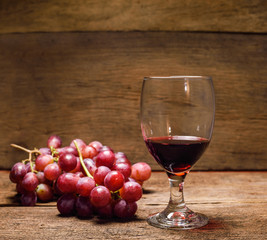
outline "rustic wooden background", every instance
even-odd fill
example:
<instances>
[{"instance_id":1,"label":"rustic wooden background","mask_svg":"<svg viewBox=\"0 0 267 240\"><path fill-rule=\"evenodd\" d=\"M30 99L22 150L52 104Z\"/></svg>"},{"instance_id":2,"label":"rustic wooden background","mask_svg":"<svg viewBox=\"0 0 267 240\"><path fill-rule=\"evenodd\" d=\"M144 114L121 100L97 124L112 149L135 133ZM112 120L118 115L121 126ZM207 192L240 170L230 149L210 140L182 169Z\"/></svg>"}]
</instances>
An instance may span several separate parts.
<instances>
[{"instance_id":1,"label":"rustic wooden background","mask_svg":"<svg viewBox=\"0 0 267 240\"><path fill-rule=\"evenodd\" d=\"M263 0L247 1L242 0L192 1L172 0L168 1L152 0L145 1L111 0L69 1L65 0L41 1L0 0L0 168L8 169L16 162L26 157L24 153L10 147L9 143L16 143L29 148L44 146L49 135L59 134L67 146L73 138L82 138L87 142L98 140L118 151L124 151L132 162L148 161L155 170L159 168L147 151L141 135L139 113L139 101L143 77L151 75L211 75L214 81L216 96L216 120L213 137L210 147L194 169L199 170L267 170L267 57L267 2Z\"/></svg>"}]
</instances>

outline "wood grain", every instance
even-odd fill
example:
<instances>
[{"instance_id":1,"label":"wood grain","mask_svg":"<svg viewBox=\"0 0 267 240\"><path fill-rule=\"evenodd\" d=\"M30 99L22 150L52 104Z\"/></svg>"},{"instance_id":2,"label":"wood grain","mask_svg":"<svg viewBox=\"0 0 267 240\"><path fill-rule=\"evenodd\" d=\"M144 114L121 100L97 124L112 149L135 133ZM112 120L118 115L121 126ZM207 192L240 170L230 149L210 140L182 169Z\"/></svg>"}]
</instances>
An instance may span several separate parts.
<instances>
[{"instance_id":1,"label":"wood grain","mask_svg":"<svg viewBox=\"0 0 267 240\"><path fill-rule=\"evenodd\" d=\"M267 172L193 172L188 175L185 182L185 200L187 204L192 210L206 214L209 218L209 224L199 229L183 231L179 231L158 229L150 226L145 221L148 215L163 210L166 206L169 196L169 192L167 176L161 172L153 172L152 176L144 185L144 193L142 199L138 201L138 209L135 220L127 221L109 220L111 221L100 220L96 217L91 219L83 220L73 217L60 217L56 208L55 202L47 203L39 203L34 207L23 207L18 205L14 198L15 193L13 184L8 180L8 172L0 171L0 205L1 209L0 214L0 238L4 240L9 239L33 239L129 239L198 239L202 240L223 239L235 240L252 239L263 240L267 238L266 226L267 222L266 208L267 206Z\"/></svg>"},{"instance_id":2,"label":"wood grain","mask_svg":"<svg viewBox=\"0 0 267 240\"><path fill-rule=\"evenodd\" d=\"M27 156L18 150L11 149L9 143L15 143L29 148L45 146L49 135L56 134L61 136L65 145L69 144L73 138L81 138L88 142L96 139L111 147L116 151L124 151L132 162L145 161L149 162L154 170L160 168L148 153L141 135L139 113L139 101L143 77L151 75L211 75L214 81L216 96L216 119L213 138L209 148L202 158L195 166L194 170L232 170L267 169L267 150L266 146L267 118L267 82L266 35L208 33L150 32L89 32L87 33L45 33L0 35L0 161L0 168L9 168L16 162L23 159Z\"/></svg>"},{"instance_id":3,"label":"wood grain","mask_svg":"<svg viewBox=\"0 0 267 240\"><path fill-rule=\"evenodd\" d=\"M45 1L37 0L33 1L27 0L22 1L16 0L2 0L0 3L0 33L29 32L57 32L80 31L187 31L240 32L267 33L267 15L266 11L267 5L265 0L243 1L245 0L219 0L215 1L211 0L171 0L167 1L155 0L140 1L122 0L113 0L109 1L99 0L92 0L88 1L80 0L75 1L61 0Z\"/></svg>"}]
</instances>

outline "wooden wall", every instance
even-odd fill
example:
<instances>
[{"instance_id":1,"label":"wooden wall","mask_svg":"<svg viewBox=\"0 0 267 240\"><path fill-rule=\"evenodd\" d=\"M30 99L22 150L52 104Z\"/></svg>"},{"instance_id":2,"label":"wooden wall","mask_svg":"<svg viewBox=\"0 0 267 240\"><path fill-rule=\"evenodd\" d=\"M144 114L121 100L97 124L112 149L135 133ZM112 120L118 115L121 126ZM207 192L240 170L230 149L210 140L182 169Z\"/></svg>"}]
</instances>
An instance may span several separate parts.
<instances>
[{"instance_id":1,"label":"wooden wall","mask_svg":"<svg viewBox=\"0 0 267 240\"><path fill-rule=\"evenodd\" d=\"M208 150L193 169L198 170L267 170L267 58L267 2L263 0L251 1L238 0L234 1L221 0L215 1L208 0L186 1L178 0L161 1L157 0L139 1L116 0L108 1L84 0L72 1L63 0L47 1L15 1L1 0L0 5L0 168L8 170L15 162L27 157L22 152L12 149L8 144L15 143L31 148L44 146L49 135L56 134L61 136L64 143L68 144L74 138L81 138L88 142L96 139L118 151L124 151L132 162L148 161L155 170L159 168L147 151L141 136L139 113L139 100L143 77L151 75L211 75L214 81L216 96L216 120L212 142Z\"/></svg>"},{"instance_id":2,"label":"wooden wall","mask_svg":"<svg viewBox=\"0 0 267 240\"><path fill-rule=\"evenodd\" d=\"M143 1L133 0L78 0L74 1L66 0L50 0L46 1L36 0L26 0L22 1L16 0L0 0L0 20L2 27L1 32L5 33L22 32L20 33L33 32L103 31L189 31L234 32L242 32L265 33L267 28L266 15L267 4L265 0L185 0L147 0Z\"/></svg>"}]
</instances>

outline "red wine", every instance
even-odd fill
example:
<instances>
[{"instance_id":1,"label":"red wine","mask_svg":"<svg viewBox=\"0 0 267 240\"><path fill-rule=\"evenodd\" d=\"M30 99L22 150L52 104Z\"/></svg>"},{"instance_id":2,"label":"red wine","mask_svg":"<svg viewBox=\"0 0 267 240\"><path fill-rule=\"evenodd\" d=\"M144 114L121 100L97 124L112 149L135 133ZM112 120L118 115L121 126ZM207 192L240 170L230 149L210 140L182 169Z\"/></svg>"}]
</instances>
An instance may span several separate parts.
<instances>
[{"instance_id":1,"label":"red wine","mask_svg":"<svg viewBox=\"0 0 267 240\"><path fill-rule=\"evenodd\" d=\"M168 136L166 137L155 137L147 138L145 141L149 151L158 163L160 165L166 170L172 173L177 173L186 171L190 169L202 155L209 144L209 140L208 139L192 136Z\"/></svg>"}]
</instances>

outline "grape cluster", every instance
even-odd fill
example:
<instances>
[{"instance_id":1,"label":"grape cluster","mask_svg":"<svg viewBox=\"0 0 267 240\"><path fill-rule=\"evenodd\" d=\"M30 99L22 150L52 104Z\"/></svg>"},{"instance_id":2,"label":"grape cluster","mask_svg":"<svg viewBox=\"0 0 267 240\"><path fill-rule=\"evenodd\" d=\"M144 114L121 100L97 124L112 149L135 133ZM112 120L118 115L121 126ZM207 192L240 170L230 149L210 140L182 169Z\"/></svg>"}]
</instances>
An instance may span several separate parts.
<instances>
[{"instance_id":1,"label":"grape cluster","mask_svg":"<svg viewBox=\"0 0 267 240\"><path fill-rule=\"evenodd\" d=\"M132 165L126 155L122 152L115 152L108 146L104 146L98 141L92 141L87 145L82 139L76 139L71 142L69 146L62 146L62 142L59 136L53 135L48 138L47 147L31 150L29 150L14 144L11 146L19 148L29 153L29 158L18 163L14 164L10 172L10 180L16 184L16 189L20 196L21 204L25 206L34 206L37 201L45 202L57 200L57 209L63 216L74 215L83 218L91 217L95 214L101 217L106 218L118 217L119 218L130 218L137 212L137 202L142 196L142 186L143 182L149 179L151 174L151 168L147 163L141 162Z\"/></svg>"}]
</instances>

